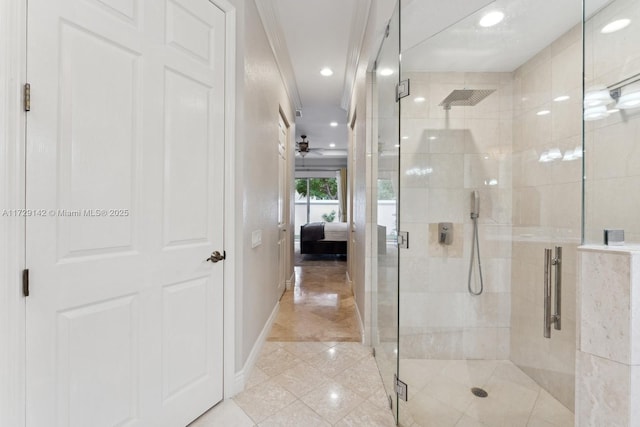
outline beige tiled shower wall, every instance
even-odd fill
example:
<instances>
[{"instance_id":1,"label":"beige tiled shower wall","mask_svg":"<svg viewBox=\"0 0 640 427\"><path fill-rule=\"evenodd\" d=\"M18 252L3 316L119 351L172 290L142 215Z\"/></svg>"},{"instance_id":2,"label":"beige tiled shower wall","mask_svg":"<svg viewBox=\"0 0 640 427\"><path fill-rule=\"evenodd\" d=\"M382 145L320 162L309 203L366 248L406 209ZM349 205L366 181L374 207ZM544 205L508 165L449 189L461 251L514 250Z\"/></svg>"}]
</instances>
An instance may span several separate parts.
<instances>
[{"instance_id":1,"label":"beige tiled shower wall","mask_svg":"<svg viewBox=\"0 0 640 427\"><path fill-rule=\"evenodd\" d=\"M603 243L603 228L625 229L625 241L640 244L640 223L638 219L640 211L640 107L610 114L606 119L586 122L586 172L585 195L586 209L585 228L585 243ZM606 87L640 73L640 51L637 44L640 37L640 3L636 0L615 0L588 21L585 30L585 90ZM632 24L620 31L604 35L600 31L605 24L620 18L630 19ZM635 83L635 90L640 90L640 83Z\"/></svg>"},{"instance_id":2,"label":"beige tiled shower wall","mask_svg":"<svg viewBox=\"0 0 640 427\"><path fill-rule=\"evenodd\" d=\"M411 95L401 101L401 175L400 220L402 231L409 231L409 247L400 258L400 355L401 359L422 358L451 359L509 359L511 299L510 295L511 221L511 158L513 103L513 73L408 73L402 74L411 79ZM479 231L485 289L481 296L471 296L466 288L471 248L472 224L470 218L470 192L478 190L481 198L480 207ZM465 88L497 90L474 107L453 107L448 112L438 105L452 90ZM438 243L438 222L453 223L453 244L445 245ZM479 283L475 278L471 284L477 290Z\"/></svg>"},{"instance_id":3,"label":"beige tiled shower wall","mask_svg":"<svg viewBox=\"0 0 640 427\"><path fill-rule=\"evenodd\" d=\"M581 152L581 116L582 30L580 24L555 41L514 72L513 165L513 233L511 283L511 360L571 410L574 406L575 352L576 249L581 237L581 157L575 155ZM551 340L543 337L543 304L544 248L563 247L562 278L563 288L562 331L552 330ZM568 95L568 99L553 101Z\"/></svg>"}]
</instances>

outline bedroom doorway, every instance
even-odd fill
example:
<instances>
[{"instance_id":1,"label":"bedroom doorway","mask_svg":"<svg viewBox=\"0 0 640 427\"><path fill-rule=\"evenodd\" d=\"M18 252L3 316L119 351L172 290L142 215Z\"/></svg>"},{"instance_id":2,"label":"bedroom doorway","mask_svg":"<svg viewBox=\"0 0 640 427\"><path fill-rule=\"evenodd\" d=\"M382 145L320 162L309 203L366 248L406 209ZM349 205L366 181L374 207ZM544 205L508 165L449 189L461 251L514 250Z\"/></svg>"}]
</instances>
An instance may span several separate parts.
<instances>
[{"instance_id":1,"label":"bedroom doorway","mask_svg":"<svg viewBox=\"0 0 640 427\"><path fill-rule=\"evenodd\" d=\"M339 171L319 171L312 174L295 177L295 227L294 231L295 253L295 265L301 265L306 261L336 261L336 255L346 255L346 250L323 250L317 253L307 254L301 253L301 241L302 229L311 227L311 224L320 223L335 225L340 223L340 188ZM324 240L324 231L320 231L320 233L311 245L316 245L315 240ZM306 233L302 240L307 239L310 235Z\"/></svg>"}]
</instances>

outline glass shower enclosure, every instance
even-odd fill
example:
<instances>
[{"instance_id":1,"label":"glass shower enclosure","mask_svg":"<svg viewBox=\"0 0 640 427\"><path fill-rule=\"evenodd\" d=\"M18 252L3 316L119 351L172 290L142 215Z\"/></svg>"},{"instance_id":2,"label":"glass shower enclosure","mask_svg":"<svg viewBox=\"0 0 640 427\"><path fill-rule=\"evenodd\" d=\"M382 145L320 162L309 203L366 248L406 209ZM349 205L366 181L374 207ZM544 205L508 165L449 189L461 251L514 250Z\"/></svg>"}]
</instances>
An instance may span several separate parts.
<instances>
[{"instance_id":1,"label":"glass shower enclosure","mask_svg":"<svg viewBox=\"0 0 640 427\"><path fill-rule=\"evenodd\" d=\"M373 168L378 183L388 181L393 189L397 229L377 233L378 263L372 274L377 285L374 304L374 343L377 361L400 426L481 426L574 425L576 337L577 248L582 243L583 175L583 1L480 0L463 2L445 11L428 1L402 0L393 16L376 63L374 82L374 120L378 149ZM590 19L614 1L590 0L585 2L585 18ZM396 401L396 385L408 384L408 399ZM380 224L382 200L378 197L378 219Z\"/></svg>"}]
</instances>

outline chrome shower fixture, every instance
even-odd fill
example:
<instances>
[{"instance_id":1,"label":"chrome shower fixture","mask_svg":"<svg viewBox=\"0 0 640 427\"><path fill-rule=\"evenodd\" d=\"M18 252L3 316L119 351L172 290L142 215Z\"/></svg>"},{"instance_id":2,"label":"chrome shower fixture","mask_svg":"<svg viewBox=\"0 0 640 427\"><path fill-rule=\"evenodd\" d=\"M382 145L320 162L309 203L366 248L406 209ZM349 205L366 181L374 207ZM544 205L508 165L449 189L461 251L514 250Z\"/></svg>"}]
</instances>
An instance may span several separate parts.
<instances>
[{"instance_id":1,"label":"chrome shower fixture","mask_svg":"<svg viewBox=\"0 0 640 427\"><path fill-rule=\"evenodd\" d=\"M443 106L444 110L450 110L452 106L475 106L496 90L494 89L464 89L460 90L453 90L438 106Z\"/></svg>"}]
</instances>

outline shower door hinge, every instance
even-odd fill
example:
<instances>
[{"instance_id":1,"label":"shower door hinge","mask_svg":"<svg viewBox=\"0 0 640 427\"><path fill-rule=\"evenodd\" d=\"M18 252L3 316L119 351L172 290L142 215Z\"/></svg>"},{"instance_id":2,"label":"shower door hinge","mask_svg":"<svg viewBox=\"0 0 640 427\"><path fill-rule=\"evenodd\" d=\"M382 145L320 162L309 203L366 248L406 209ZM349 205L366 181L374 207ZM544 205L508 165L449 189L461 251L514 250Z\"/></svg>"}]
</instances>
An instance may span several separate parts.
<instances>
[{"instance_id":1,"label":"shower door hinge","mask_svg":"<svg viewBox=\"0 0 640 427\"><path fill-rule=\"evenodd\" d=\"M409 236L408 232L402 232L402 231L398 233L397 238L397 245L399 249L408 249L409 247Z\"/></svg>"},{"instance_id":2,"label":"shower door hinge","mask_svg":"<svg viewBox=\"0 0 640 427\"><path fill-rule=\"evenodd\" d=\"M408 399L408 385L397 377L397 374L394 374L394 385L395 391L400 399L407 401Z\"/></svg>"},{"instance_id":3,"label":"shower door hinge","mask_svg":"<svg viewBox=\"0 0 640 427\"><path fill-rule=\"evenodd\" d=\"M29 83L25 83L23 89L23 103L24 111L26 112L30 111L31 105L31 92L30 85Z\"/></svg>"},{"instance_id":4,"label":"shower door hinge","mask_svg":"<svg viewBox=\"0 0 640 427\"><path fill-rule=\"evenodd\" d=\"M386 28L385 29L385 33L384 37L387 38L389 36L390 32L390 24L387 24Z\"/></svg>"},{"instance_id":5,"label":"shower door hinge","mask_svg":"<svg viewBox=\"0 0 640 427\"><path fill-rule=\"evenodd\" d=\"M372 349L372 355L375 359L376 355L376 351L374 346Z\"/></svg>"},{"instance_id":6,"label":"shower door hinge","mask_svg":"<svg viewBox=\"0 0 640 427\"><path fill-rule=\"evenodd\" d=\"M396 102L397 102L401 99L410 95L410 79L408 79L401 81L396 87Z\"/></svg>"}]
</instances>

